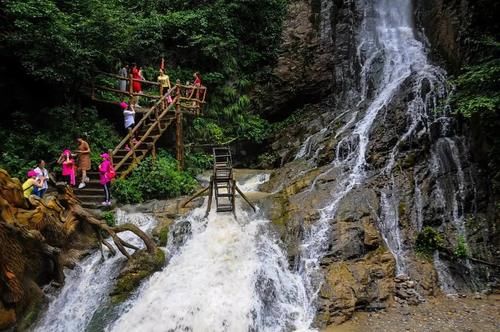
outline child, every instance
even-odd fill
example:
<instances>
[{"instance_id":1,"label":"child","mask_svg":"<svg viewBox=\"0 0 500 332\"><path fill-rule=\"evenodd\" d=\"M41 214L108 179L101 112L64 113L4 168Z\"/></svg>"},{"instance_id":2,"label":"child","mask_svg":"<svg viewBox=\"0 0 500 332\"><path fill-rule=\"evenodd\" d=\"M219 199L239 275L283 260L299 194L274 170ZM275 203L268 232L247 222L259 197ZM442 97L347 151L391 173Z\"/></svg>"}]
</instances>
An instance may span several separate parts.
<instances>
[{"instance_id":1,"label":"child","mask_svg":"<svg viewBox=\"0 0 500 332\"><path fill-rule=\"evenodd\" d=\"M106 206L110 206L111 204L111 199L110 190L109 186L112 179L111 173L112 167L110 160L109 154L105 153L104 153L100 155L103 160L99 166L100 180L100 184L103 185L104 192L105 196L105 201L102 202L102 205Z\"/></svg>"}]
</instances>

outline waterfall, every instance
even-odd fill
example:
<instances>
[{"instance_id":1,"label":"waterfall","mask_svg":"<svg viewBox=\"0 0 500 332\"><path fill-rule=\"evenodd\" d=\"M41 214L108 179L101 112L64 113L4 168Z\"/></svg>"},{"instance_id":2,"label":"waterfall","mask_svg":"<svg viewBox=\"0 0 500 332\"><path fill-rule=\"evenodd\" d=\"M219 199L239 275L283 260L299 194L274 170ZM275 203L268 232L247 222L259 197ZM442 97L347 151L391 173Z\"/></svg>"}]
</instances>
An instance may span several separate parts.
<instances>
[{"instance_id":1,"label":"waterfall","mask_svg":"<svg viewBox=\"0 0 500 332\"><path fill-rule=\"evenodd\" d=\"M387 246L395 257L397 273L408 273L406 263L408 251L400 230L398 210L399 200L392 173L402 146L408 142L428 134L428 129L440 100L447 96L446 73L442 69L429 63L425 45L415 38L412 15L412 5L410 0L392 1L386 0L360 1L356 2L363 16L358 35L357 60L360 65L359 82L351 89L359 89L345 95L355 100L345 101L345 105L356 105L356 107L340 114L347 119L334 136L338 141L335 151L335 157L329 168L314 180L310 190L313 189L317 179L334 170L341 171L331 192L331 201L319 210L320 218L310 229L306 230L300 255L301 263L300 272L306 286L309 303L315 303L322 281L320 267L320 260L325 254L331 241L331 225L340 202L353 189L364 184L367 177L377 175L387 177L387 184L381 192L380 199L381 212L378 221L378 227ZM408 97L404 109L406 120L406 129L389 149L386 165L380 170L373 170L366 160L371 134L377 117L387 110L394 98L404 93ZM416 182L416 203L413 223L417 225L416 229L421 229L423 221L421 192ZM318 133L306 139L297 156L310 158L311 141L321 141L316 137ZM455 218L457 225L464 222ZM333 121L329 127L335 128Z\"/></svg>"},{"instance_id":2,"label":"waterfall","mask_svg":"<svg viewBox=\"0 0 500 332\"><path fill-rule=\"evenodd\" d=\"M206 220L203 217L206 207L206 201L204 205L194 210L187 216L176 221L176 225L190 224L191 234L181 247L176 248L171 236L166 250L171 253L169 263L164 270L153 275L141 289L139 296L129 301L119 319L108 327L107 331L243 331L273 331L306 330L310 323L304 314L308 307L304 286L299 275L288 268L287 258L271 230L269 221L262 217L260 213L250 213L238 207L238 220L231 214L218 214L212 211ZM249 191L255 191L258 184L269 177L258 175L241 185Z\"/></svg>"},{"instance_id":3,"label":"waterfall","mask_svg":"<svg viewBox=\"0 0 500 332\"><path fill-rule=\"evenodd\" d=\"M102 262L100 251L97 250L79 263L73 270L66 270L66 283L57 296L52 299L48 309L35 327L34 331L45 332L49 331L54 332L85 331L93 316L106 301L122 264L127 259L118 253ZM133 213L129 214L117 209L116 216L117 224L132 223L148 233L156 223L156 220L150 216L140 213ZM137 246L143 246L142 241L130 232L125 232L119 235L126 241ZM105 253L106 257L108 252L106 247Z\"/></svg>"}]
</instances>

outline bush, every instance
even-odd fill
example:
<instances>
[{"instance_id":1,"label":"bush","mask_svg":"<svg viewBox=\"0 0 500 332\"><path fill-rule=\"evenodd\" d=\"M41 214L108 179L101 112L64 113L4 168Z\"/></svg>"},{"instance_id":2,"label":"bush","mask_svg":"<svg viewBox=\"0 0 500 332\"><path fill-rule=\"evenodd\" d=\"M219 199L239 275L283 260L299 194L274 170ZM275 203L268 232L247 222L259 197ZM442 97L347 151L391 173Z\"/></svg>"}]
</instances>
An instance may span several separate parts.
<instances>
[{"instance_id":1,"label":"bush","mask_svg":"<svg viewBox=\"0 0 500 332\"><path fill-rule=\"evenodd\" d=\"M142 193L139 190L129 179L116 179L112 184L112 196L117 200L122 203L138 203L143 201Z\"/></svg>"},{"instance_id":2,"label":"bush","mask_svg":"<svg viewBox=\"0 0 500 332\"><path fill-rule=\"evenodd\" d=\"M440 234L436 230L431 227L426 226L419 234L418 233L415 245L415 249L416 253L421 255L426 258L431 258L434 251L440 249L443 245L443 240Z\"/></svg>"},{"instance_id":3,"label":"bush","mask_svg":"<svg viewBox=\"0 0 500 332\"><path fill-rule=\"evenodd\" d=\"M460 235L457 240L457 245L454 251L454 255L459 258L465 258L469 256L469 251L468 246L466 242L465 237L462 235Z\"/></svg>"},{"instance_id":4,"label":"bush","mask_svg":"<svg viewBox=\"0 0 500 332\"><path fill-rule=\"evenodd\" d=\"M186 153L185 158L185 167L186 171L193 176L195 176L212 167L213 163L213 156L211 155L200 152L193 152L189 153Z\"/></svg>"},{"instance_id":5,"label":"bush","mask_svg":"<svg viewBox=\"0 0 500 332\"><path fill-rule=\"evenodd\" d=\"M107 225L112 227L116 225L116 220L115 213L112 211L106 211L102 213L101 217L105 220Z\"/></svg>"},{"instance_id":6,"label":"bush","mask_svg":"<svg viewBox=\"0 0 500 332\"><path fill-rule=\"evenodd\" d=\"M155 161L151 156L144 159L136 169L130 174L128 178L116 180L112 186L113 196L122 203L139 203L145 200L170 198L185 194L189 194L196 188L197 184L196 180L187 172L177 170L177 162L174 158L164 151L160 150Z\"/></svg>"}]
</instances>

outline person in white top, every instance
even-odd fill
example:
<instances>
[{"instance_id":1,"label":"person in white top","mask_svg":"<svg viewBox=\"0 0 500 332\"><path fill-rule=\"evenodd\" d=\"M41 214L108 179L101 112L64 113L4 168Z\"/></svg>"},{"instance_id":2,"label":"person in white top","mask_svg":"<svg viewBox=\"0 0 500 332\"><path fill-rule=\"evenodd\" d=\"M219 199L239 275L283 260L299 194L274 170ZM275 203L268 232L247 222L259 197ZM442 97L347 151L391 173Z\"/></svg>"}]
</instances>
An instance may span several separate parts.
<instances>
[{"instance_id":1,"label":"person in white top","mask_svg":"<svg viewBox=\"0 0 500 332\"><path fill-rule=\"evenodd\" d=\"M124 119L124 126L126 130L128 130L133 129L133 128L135 124L135 111L132 105L129 105L125 102L121 102L120 105L123 111Z\"/></svg>"},{"instance_id":2,"label":"person in white top","mask_svg":"<svg viewBox=\"0 0 500 332\"><path fill-rule=\"evenodd\" d=\"M42 184L42 186L36 190L34 190L34 194L41 198L42 198L48 188L48 180L49 178L47 169L45 167L45 161L43 160L39 160L38 165L39 166L34 169L34 171L37 175L36 179L40 181Z\"/></svg>"}]
</instances>

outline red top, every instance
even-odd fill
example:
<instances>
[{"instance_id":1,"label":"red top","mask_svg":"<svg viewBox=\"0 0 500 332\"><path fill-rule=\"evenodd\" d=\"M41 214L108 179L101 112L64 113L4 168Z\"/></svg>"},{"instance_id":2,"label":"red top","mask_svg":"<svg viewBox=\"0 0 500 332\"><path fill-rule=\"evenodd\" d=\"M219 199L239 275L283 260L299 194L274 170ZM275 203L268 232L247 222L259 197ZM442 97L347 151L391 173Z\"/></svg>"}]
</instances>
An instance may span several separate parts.
<instances>
[{"instance_id":1,"label":"red top","mask_svg":"<svg viewBox=\"0 0 500 332\"><path fill-rule=\"evenodd\" d=\"M137 81L134 80L132 85L133 89L133 91L137 93L142 91L141 83ZM142 79L140 75L139 76L139 71L138 69L134 67L131 72L132 74L133 79L137 79L140 80Z\"/></svg>"},{"instance_id":2,"label":"red top","mask_svg":"<svg viewBox=\"0 0 500 332\"><path fill-rule=\"evenodd\" d=\"M194 81L194 85L196 85L201 86L202 82L200 77L198 76L196 76L196 79Z\"/></svg>"}]
</instances>

